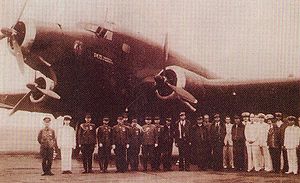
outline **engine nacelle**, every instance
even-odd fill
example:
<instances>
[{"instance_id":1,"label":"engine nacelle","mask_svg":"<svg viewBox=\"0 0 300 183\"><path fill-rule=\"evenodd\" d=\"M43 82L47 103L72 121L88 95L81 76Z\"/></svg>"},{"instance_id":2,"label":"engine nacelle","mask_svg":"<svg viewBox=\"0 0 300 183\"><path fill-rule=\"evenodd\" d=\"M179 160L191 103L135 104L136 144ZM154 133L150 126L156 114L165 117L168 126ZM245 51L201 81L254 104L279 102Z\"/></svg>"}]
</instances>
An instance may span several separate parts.
<instances>
[{"instance_id":1,"label":"engine nacelle","mask_svg":"<svg viewBox=\"0 0 300 183\"><path fill-rule=\"evenodd\" d=\"M165 71L164 75L166 80L172 85L183 88L188 90L190 89L197 88L197 93L204 92L203 81L205 78L195 73L181 67L177 66L168 66ZM157 97L163 100L169 100L177 98L177 96L175 92L167 86L165 85L159 85L157 91L156 89L156 93ZM161 75L163 71L162 71L158 74Z\"/></svg>"},{"instance_id":2,"label":"engine nacelle","mask_svg":"<svg viewBox=\"0 0 300 183\"><path fill-rule=\"evenodd\" d=\"M37 87L48 90L53 90L54 86L54 82L50 79L44 76L39 76L35 81L35 82L37 85ZM40 103L46 100L47 98L47 96L42 93L41 92L37 90L33 90L31 93L30 97L30 101L33 103Z\"/></svg>"}]
</instances>

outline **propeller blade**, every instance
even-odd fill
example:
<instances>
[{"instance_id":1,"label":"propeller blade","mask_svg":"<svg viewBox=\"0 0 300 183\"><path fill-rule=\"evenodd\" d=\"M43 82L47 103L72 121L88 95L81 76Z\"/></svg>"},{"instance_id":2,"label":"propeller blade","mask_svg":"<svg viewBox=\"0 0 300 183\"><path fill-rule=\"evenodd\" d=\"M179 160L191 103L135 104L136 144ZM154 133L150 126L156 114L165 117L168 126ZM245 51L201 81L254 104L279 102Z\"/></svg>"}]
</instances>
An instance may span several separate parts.
<instances>
[{"instance_id":1,"label":"propeller blade","mask_svg":"<svg viewBox=\"0 0 300 183\"><path fill-rule=\"evenodd\" d=\"M10 116L14 114L14 113L18 111L23 104L26 104L27 99L28 100L30 99L28 99L31 93L31 91L30 91L24 96L23 97L23 98L19 100L17 104L14 106L9 115Z\"/></svg>"},{"instance_id":2,"label":"propeller blade","mask_svg":"<svg viewBox=\"0 0 300 183\"><path fill-rule=\"evenodd\" d=\"M26 5L28 1L29 0L26 0L22 7L22 8L16 20L16 23L13 25L16 25L19 21L24 12Z\"/></svg>"},{"instance_id":3,"label":"propeller blade","mask_svg":"<svg viewBox=\"0 0 300 183\"><path fill-rule=\"evenodd\" d=\"M17 61L19 69L22 75L23 73L24 75L24 60L23 55L21 49L21 48L17 42L14 36L12 36L12 40L14 51Z\"/></svg>"},{"instance_id":4,"label":"propeller blade","mask_svg":"<svg viewBox=\"0 0 300 183\"><path fill-rule=\"evenodd\" d=\"M195 104L198 102L196 98L191 94L187 91L180 87L177 87L172 85L167 82L165 83L175 92L179 95L180 99L184 99L182 100Z\"/></svg>"},{"instance_id":5,"label":"propeller blade","mask_svg":"<svg viewBox=\"0 0 300 183\"><path fill-rule=\"evenodd\" d=\"M196 107L195 109L190 103L180 99L181 103L182 102L194 112L196 111Z\"/></svg>"},{"instance_id":6,"label":"propeller blade","mask_svg":"<svg viewBox=\"0 0 300 183\"><path fill-rule=\"evenodd\" d=\"M61 98L58 94L51 90L44 89L37 87L36 86L37 90L38 90L45 95L55 99L60 99Z\"/></svg>"},{"instance_id":7,"label":"propeller blade","mask_svg":"<svg viewBox=\"0 0 300 183\"><path fill-rule=\"evenodd\" d=\"M166 69L166 67L165 69L166 63L168 59L168 53L169 49L168 40L168 32L165 36L164 44L163 49L164 58L163 61L163 69L162 74L164 74Z\"/></svg>"}]
</instances>

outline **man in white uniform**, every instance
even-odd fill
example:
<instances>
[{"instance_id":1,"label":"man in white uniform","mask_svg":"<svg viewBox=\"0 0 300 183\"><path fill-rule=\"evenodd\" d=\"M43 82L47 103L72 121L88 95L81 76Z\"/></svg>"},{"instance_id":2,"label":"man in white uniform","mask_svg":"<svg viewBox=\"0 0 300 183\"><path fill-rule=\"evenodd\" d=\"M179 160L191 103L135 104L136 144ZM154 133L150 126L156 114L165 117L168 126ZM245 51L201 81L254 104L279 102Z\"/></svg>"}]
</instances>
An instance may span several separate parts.
<instances>
[{"instance_id":1,"label":"man in white uniform","mask_svg":"<svg viewBox=\"0 0 300 183\"><path fill-rule=\"evenodd\" d=\"M260 158L260 165L261 169L263 169L268 172L272 171L273 169L271 158L269 150L267 143L268 134L270 127L271 126L266 123L265 122L265 116L263 113L259 113L258 115L258 119L259 123L258 122L259 130L259 136Z\"/></svg>"},{"instance_id":2,"label":"man in white uniform","mask_svg":"<svg viewBox=\"0 0 300 183\"><path fill-rule=\"evenodd\" d=\"M296 152L296 150L299 145L300 134L300 130L298 126L295 126L296 118L297 117L291 116L287 117L288 123L289 126L285 128L284 143L284 148L288 149L287 150L287 154L288 164L289 169L287 173L286 171L287 174L294 173L295 175L298 174L298 162Z\"/></svg>"},{"instance_id":3,"label":"man in white uniform","mask_svg":"<svg viewBox=\"0 0 300 183\"><path fill-rule=\"evenodd\" d=\"M259 161L258 156L259 158L259 139L258 126L256 122L253 122L256 120L251 120L251 122L250 123L246 125L245 130L246 145L247 149L248 163L248 167L247 171L249 172L253 170L254 167L255 171L259 171L260 170Z\"/></svg>"},{"instance_id":4,"label":"man in white uniform","mask_svg":"<svg viewBox=\"0 0 300 183\"><path fill-rule=\"evenodd\" d=\"M72 151L72 148L75 148L76 145L75 130L70 126L71 118L72 120L71 116L67 115L65 115L63 120L63 124L62 128L59 129L58 138L58 147L61 151L61 164L62 174L69 174L73 173L71 171Z\"/></svg>"}]
</instances>

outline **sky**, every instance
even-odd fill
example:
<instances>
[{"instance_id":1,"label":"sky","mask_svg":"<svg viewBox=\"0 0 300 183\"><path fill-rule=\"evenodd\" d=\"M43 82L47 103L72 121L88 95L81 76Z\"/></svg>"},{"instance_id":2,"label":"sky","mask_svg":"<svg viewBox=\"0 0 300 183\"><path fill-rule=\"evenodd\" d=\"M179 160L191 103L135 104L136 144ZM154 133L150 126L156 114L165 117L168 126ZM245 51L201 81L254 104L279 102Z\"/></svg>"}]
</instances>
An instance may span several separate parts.
<instances>
[{"instance_id":1,"label":"sky","mask_svg":"<svg viewBox=\"0 0 300 183\"><path fill-rule=\"evenodd\" d=\"M163 45L164 36L167 32L169 36L169 48L225 78L269 78L293 76L300 77L300 25L300 1L296 0L250 0L232 0L228 1L220 0L110 0L103 1L99 0L50 0L28 0L27 4L21 19L32 19L47 22L59 23L65 26L73 26L78 22L104 23L105 19L112 22L117 26L153 40ZM0 91L18 91L26 89L25 85L33 80L33 71L27 68L24 77L19 73L17 63L6 47L6 40L1 40L0 45L0 59L1 63L0 82ZM0 27L10 27L14 24L25 0L0 0ZM25 115L27 120L40 120L40 115L32 113L18 113L4 120L21 122ZM1 111L0 116L6 115L8 111Z\"/></svg>"}]
</instances>

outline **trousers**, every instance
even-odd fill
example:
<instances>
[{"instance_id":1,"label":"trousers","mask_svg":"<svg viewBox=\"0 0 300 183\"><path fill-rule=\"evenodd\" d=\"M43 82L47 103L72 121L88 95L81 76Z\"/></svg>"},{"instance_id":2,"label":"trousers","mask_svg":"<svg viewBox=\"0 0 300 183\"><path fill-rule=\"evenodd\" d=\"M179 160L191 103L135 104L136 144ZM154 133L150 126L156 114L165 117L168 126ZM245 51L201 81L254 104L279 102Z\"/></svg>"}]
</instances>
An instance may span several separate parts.
<instances>
[{"instance_id":1,"label":"trousers","mask_svg":"<svg viewBox=\"0 0 300 183\"><path fill-rule=\"evenodd\" d=\"M61 170L64 171L71 171L72 155L72 148L61 148Z\"/></svg>"}]
</instances>

